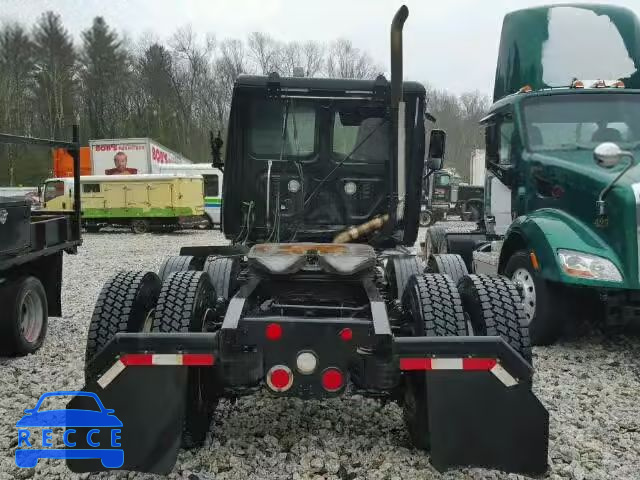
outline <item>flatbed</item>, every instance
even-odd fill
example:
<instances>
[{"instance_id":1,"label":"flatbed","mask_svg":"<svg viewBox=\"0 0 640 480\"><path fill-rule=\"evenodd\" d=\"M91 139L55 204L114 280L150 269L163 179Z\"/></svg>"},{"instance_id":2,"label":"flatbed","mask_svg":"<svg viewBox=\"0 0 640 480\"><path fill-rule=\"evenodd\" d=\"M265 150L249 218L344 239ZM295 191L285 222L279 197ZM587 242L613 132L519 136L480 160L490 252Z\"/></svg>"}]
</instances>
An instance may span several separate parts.
<instances>
[{"instance_id":1,"label":"flatbed","mask_svg":"<svg viewBox=\"0 0 640 480\"><path fill-rule=\"evenodd\" d=\"M30 202L20 197L0 197L0 302L7 311L0 322L0 354L9 355L34 353L42 344L47 331L48 316L59 316L63 313L61 307L62 259L63 253L75 254L81 242L79 188L74 188L76 200L74 209L68 212L46 212L31 208ZM0 134L0 143L66 148L74 158L75 182L79 186L79 156L78 129L74 127L72 142Z\"/></svg>"}]
</instances>

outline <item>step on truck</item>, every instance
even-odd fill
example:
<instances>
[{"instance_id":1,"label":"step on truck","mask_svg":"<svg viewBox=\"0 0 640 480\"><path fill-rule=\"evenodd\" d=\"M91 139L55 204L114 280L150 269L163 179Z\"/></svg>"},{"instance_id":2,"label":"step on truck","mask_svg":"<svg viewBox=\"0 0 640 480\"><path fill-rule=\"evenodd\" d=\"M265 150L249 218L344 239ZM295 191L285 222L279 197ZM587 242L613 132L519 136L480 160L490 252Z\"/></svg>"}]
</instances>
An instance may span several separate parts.
<instances>
[{"instance_id":1,"label":"step on truck","mask_svg":"<svg viewBox=\"0 0 640 480\"><path fill-rule=\"evenodd\" d=\"M502 274L514 281L521 293L532 342L541 345L555 342L569 319L596 312L610 325L624 325L640 318L640 169L637 165L640 143L640 21L630 10L607 5L564 5L519 10L504 17L496 77L493 107L482 121L486 132L486 178L484 218L472 233L448 233L438 225L427 230L424 242L424 255L431 271L459 277L468 272ZM590 44L575 42L576 38L590 38Z\"/></svg>"},{"instance_id":2,"label":"step on truck","mask_svg":"<svg viewBox=\"0 0 640 480\"><path fill-rule=\"evenodd\" d=\"M25 197L0 197L0 309L0 355L23 355L33 353L41 347L46 335L49 316L62 316L61 298L63 253L74 254L81 243L80 202L77 197L75 208L65 211L44 211L31 208L31 203ZM31 145L52 148L65 148L74 160L73 182L79 186L80 170L78 128L74 126L72 141L47 140L4 134L0 134L0 144Z\"/></svg>"},{"instance_id":3,"label":"step on truck","mask_svg":"<svg viewBox=\"0 0 640 480\"><path fill-rule=\"evenodd\" d=\"M159 473L172 471L179 447L197 447L205 442L219 398L235 398L264 388L277 397L324 399L344 395L348 390L401 404L409 435L415 447L429 451L432 464L439 469L473 465L513 472L542 473L547 469L549 414L532 391L532 356L520 298L513 282L501 276L467 275L458 287L448 275L423 273L424 265L411 249L417 240L421 183L425 152L425 88L418 83L402 81L402 28L409 11L404 5L395 15L391 28L391 79L361 80L240 76L234 84L227 140L222 228L231 245L183 247L179 255L165 260L159 271L119 272L104 285L93 310L86 349L84 391L95 393L122 422L123 469ZM428 160L429 169L441 169L445 150L444 131L431 132ZM67 460L73 472L105 470L99 461ZM84 408L86 396L72 399L67 408Z\"/></svg>"}]
</instances>

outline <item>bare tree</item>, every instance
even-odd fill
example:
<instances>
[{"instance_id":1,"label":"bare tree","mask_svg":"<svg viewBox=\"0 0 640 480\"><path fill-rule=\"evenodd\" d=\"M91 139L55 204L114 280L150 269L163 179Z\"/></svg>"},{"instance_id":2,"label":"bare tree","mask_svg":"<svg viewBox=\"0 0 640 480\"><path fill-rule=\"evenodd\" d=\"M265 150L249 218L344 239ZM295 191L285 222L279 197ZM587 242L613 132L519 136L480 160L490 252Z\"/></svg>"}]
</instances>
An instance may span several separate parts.
<instances>
[{"instance_id":1,"label":"bare tree","mask_svg":"<svg viewBox=\"0 0 640 480\"><path fill-rule=\"evenodd\" d=\"M248 50L249 55L256 65L258 71L265 76L277 70L281 45L267 34L260 32L254 32L249 35L247 43Z\"/></svg>"},{"instance_id":2,"label":"bare tree","mask_svg":"<svg viewBox=\"0 0 640 480\"><path fill-rule=\"evenodd\" d=\"M312 41L307 41L301 46L302 66L306 77L314 77L321 73L323 67L325 52L325 48L323 44Z\"/></svg>"},{"instance_id":3,"label":"bare tree","mask_svg":"<svg viewBox=\"0 0 640 480\"><path fill-rule=\"evenodd\" d=\"M326 66L327 73L330 77L334 77L356 79L371 79L376 77L381 70L373 61L369 54L354 47L351 41L346 39L341 38L332 43L326 62Z\"/></svg>"}]
</instances>

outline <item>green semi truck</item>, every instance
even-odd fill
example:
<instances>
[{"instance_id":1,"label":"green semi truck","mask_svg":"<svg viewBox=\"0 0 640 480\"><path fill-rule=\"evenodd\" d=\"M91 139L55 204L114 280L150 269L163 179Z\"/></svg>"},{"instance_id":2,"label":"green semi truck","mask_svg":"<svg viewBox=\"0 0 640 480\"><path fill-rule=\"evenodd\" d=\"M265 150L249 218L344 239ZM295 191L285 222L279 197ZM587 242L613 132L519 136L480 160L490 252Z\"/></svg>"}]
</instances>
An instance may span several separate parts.
<instances>
[{"instance_id":1,"label":"green semi truck","mask_svg":"<svg viewBox=\"0 0 640 480\"><path fill-rule=\"evenodd\" d=\"M563 322L577 314L579 304L595 299L607 324L624 324L640 318L640 168L636 167L640 152L640 22L630 10L613 6L576 4L534 8L512 12L504 18L497 69L493 105L482 123L486 131L486 152L485 211L476 231L467 234L449 233L436 226L427 230L423 249L430 269L457 278L468 270L478 273L498 272L511 278L519 286L533 344L552 344L563 331Z\"/></svg>"}]
</instances>

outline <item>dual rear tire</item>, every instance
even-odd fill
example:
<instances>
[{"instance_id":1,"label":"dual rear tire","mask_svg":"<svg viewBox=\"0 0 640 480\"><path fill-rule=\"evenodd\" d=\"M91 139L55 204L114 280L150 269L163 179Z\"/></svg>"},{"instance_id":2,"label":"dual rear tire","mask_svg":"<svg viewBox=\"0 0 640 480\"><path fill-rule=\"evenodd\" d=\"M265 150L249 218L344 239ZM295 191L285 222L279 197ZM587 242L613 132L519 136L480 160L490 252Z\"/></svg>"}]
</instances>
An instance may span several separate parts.
<instances>
[{"instance_id":1,"label":"dual rear tire","mask_svg":"<svg viewBox=\"0 0 640 480\"><path fill-rule=\"evenodd\" d=\"M91 361L114 337L116 333L150 331L162 333L196 332L209 330L211 325L215 325L216 293L208 275L202 271L185 270L172 272L162 282L158 275L152 272L119 272L104 285L95 306L90 325L85 356L85 378L87 382L95 381L97 372L91 371ZM212 369L204 367L189 367L186 393L186 407L182 439L183 446L189 448L201 445L205 440L219 396L217 384Z\"/></svg>"},{"instance_id":2,"label":"dual rear tire","mask_svg":"<svg viewBox=\"0 0 640 480\"><path fill-rule=\"evenodd\" d=\"M516 287L511 281L505 278L482 275L465 275L456 283L449 275L425 273L411 277L406 286L402 300L403 310L412 336L449 337L472 335L481 336L500 336L508 343L528 362L532 362L531 349L524 314ZM425 372L409 372L404 374L403 405L405 422L412 442L417 448L429 449L429 429L427 399L427 384Z\"/></svg>"}]
</instances>

